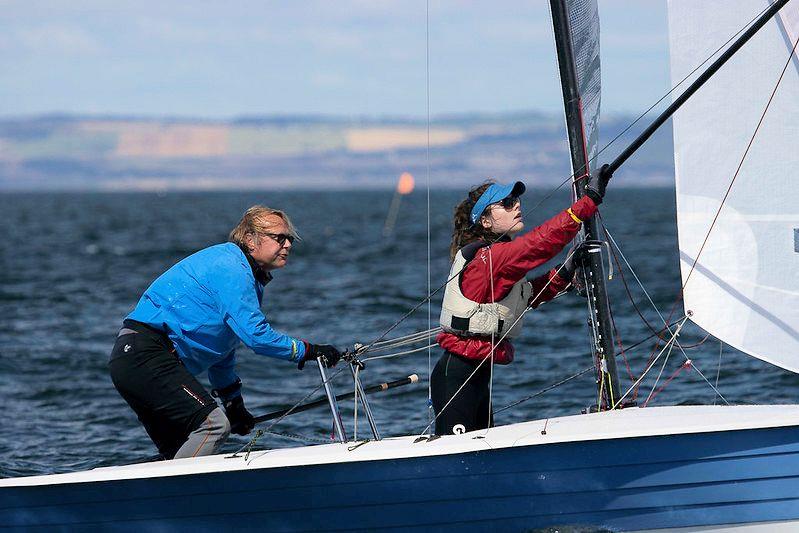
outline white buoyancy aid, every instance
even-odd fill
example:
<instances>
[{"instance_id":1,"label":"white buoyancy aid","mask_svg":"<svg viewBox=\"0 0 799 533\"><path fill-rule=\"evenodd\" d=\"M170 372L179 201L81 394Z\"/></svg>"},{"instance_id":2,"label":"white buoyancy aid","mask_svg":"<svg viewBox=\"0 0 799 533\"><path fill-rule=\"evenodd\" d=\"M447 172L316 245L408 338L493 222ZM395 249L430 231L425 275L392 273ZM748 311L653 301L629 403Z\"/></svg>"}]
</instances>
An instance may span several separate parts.
<instances>
[{"instance_id":1,"label":"white buoyancy aid","mask_svg":"<svg viewBox=\"0 0 799 533\"><path fill-rule=\"evenodd\" d=\"M486 246L486 243L474 243L458 251L450 271L443 298L440 323L444 331L460 335L504 335L507 327L514 325L505 337L517 337L521 332L523 324L523 315L532 292L531 284L524 278L515 284L502 300L491 303L479 303L464 297L460 284L462 272L467 264L474 256L479 248Z\"/></svg>"}]
</instances>

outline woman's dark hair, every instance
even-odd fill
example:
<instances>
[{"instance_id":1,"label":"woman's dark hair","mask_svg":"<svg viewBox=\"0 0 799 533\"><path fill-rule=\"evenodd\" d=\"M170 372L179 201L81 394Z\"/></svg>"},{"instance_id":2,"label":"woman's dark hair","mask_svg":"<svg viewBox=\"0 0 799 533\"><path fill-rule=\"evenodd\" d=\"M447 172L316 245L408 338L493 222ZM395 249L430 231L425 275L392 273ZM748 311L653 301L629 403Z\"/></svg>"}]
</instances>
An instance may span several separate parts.
<instances>
[{"instance_id":1,"label":"woman's dark hair","mask_svg":"<svg viewBox=\"0 0 799 533\"><path fill-rule=\"evenodd\" d=\"M454 228L450 251L450 257L453 261L459 249L473 242L480 241L492 242L497 239L499 235L484 227L479 222L473 225L470 218L472 209L483 193L490 186L495 183L492 179L470 190L466 199L456 206L454 213Z\"/></svg>"}]
</instances>

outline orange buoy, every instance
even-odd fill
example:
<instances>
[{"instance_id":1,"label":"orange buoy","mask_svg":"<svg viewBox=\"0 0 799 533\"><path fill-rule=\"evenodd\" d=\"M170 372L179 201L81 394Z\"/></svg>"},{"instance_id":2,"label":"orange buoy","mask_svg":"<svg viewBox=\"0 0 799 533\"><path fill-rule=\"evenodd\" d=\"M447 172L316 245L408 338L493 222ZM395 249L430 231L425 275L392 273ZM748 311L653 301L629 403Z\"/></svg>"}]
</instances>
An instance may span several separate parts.
<instances>
[{"instance_id":1,"label":"orange buoy","mask_svg":"<svg viewBox=\"0 0 799 533\"><path fill-rule=\"evenodd\" d=\"M412 192L415 186L415 182L413 176L407 172L403 172L399 178L396 189L397 193L402 195L406 195Z\"/></svg>"}]
</instances>

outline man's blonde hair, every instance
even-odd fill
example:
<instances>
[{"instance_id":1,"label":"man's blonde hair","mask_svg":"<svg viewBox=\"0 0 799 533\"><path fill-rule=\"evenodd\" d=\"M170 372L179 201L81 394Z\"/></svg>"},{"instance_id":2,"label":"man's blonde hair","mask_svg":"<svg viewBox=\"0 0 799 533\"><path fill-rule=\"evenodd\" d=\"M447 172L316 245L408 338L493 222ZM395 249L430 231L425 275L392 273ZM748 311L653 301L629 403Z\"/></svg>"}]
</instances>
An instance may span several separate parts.
<instances>
[{"instance_id":1,"label":"man's blonde hair","mask_svg":"<svg viewBox=\"0 0 799 533\"><path fill-rule=\"evenodd\" d=\"M282 219L286 226L289 234L296 238L299 238L296 230L291 221L286 213L280 210L274 209L261 205L256 205L247 209L238 224L229 234L229 241L234 243L246 250L248 247L246 241L247 235L252 235L256 243L260 242L260 234L269 233L272 226L268 219L271 216L276 216Z\"/></svg>"}]
</instances>

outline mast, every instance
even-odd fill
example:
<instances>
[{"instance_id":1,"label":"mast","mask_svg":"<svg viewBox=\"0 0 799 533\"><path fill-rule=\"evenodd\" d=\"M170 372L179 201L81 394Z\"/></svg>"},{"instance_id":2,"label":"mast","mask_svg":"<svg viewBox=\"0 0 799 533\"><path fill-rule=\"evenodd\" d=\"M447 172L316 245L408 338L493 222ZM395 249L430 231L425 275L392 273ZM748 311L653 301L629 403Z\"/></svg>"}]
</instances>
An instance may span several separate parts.
<instances>
[{"instance_id":1,"label":"mast","mask_svg":"<svg viewBox=\"0 0 799 533\"><path fill-rule=\"evenodd\" d=\"M618 376L616 367L613 329L605 282L606 278L601 253L589 253L589 258L580 268L586 287L589 311L589 321L597 362L598 410L609 409L620 399ZM564 104L567 129L570 147L573 176L580 178L590 172L587 140L585 136L582 101L574 58L572 32L566 0L550 0L550 4ZM595 216L583 223L583 234L586 241L602 241ZM584 195L583 187L573 183L575 197L579 198Z\"/></svg>"}]
</instances>

